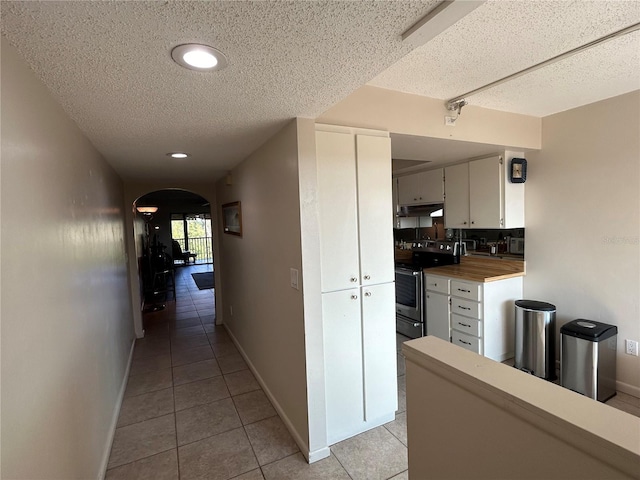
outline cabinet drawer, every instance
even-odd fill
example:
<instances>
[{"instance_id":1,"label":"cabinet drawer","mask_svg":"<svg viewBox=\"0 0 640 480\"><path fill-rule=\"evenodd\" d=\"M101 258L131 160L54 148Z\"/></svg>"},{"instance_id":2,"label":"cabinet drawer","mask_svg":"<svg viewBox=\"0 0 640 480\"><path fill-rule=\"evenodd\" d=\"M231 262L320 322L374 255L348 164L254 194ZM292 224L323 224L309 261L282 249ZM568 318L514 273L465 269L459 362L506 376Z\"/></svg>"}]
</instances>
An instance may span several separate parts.
<instances>
[{"instance_id":1,"label":"cabinet drawer","mask_svg":"<svg viewBox=\"0 0 640 480\"><path fill-rule=\"evenodd\" d=\"M481 284L465 282L457 280L451 280L451 295L453 295L475 301L480 301L482 293L482 286Z\"/></svg>"},{"instance_id":2,"label":"cabinet drawer","mask_svg":"<svg viewBox=\"0 0 640 480\"><path fill-rule=\"evenodd\" d=\"M451 297L451 312L455 314L462 315L473 318L477 319L481 319L480 304L477 302L454 297Z\"/></svg>"},{"instance_id":3,"label":"cabinet drawer","mask_svg":"<svg viewBox=\"0 0 640 480\"><path fill-rule=\"evenodd\" d=\"M482 355L482 346L481 341L479 338L462 333L452 329L452 343L459 346L476 353Z\"/></svg>"},{"instance_id":4,"label":"cabinet drawer","mask_svg":"<svg viewBox=\"0 0 640 480\"><path fill-rule=\"evenodd\" d=\"M482 337L482 325L479 320L461 316L454 313L451 317L451 328L470 335L477 337Z\"/></svg>"},{"instance_id":5,"label":"cabinet drawer","mask_svg":"<svg viewBox=\"0 0 640 480\"><path fill-rule=\"evenodd\" d=\"M449 279L442 277L427 274L425 277L425 289L431 291L440 293L449 294Z\"/></svg>"}]
</instances>

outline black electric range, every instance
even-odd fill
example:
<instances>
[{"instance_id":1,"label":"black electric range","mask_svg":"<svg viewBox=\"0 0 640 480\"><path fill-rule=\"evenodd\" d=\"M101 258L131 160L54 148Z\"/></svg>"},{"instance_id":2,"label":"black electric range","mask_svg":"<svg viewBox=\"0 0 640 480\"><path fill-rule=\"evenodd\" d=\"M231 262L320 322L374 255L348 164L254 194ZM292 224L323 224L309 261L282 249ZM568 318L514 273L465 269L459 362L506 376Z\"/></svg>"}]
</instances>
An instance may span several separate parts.
<instances>
[{"instance_id":1,"label":"black electric range","mask_svg":"<svg viewBox=\"0 0 640 480\"><path fill-rule=\"evenodd\" d=\"M410 260L396 262L395 275L396 299L396 322L397 332L411 338L416 338L426 335L426 309L423 284L423 269L460 263L460 244L453 241L425 241L427 242L414 244L412 251L412 256Z\"/></svg>"}]
</instances>

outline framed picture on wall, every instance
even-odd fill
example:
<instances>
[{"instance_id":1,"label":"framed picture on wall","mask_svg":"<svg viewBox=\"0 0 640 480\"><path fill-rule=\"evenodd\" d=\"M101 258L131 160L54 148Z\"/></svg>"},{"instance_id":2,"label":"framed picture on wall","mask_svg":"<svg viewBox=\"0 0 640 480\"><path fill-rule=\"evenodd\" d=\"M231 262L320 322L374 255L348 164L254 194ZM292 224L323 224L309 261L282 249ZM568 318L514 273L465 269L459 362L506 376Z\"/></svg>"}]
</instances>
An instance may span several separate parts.
<instances>
[{"instance_id":1,"label":"framed picture on wall","mask_svg":"<svg viewBox=\"0 0 640 480\"><path fill-rule=\"evenodd\" d=\"M241 202L233 202L222 205L223 232L228 234L242 236L242 225Z\"/></svg>"}]
</instances>

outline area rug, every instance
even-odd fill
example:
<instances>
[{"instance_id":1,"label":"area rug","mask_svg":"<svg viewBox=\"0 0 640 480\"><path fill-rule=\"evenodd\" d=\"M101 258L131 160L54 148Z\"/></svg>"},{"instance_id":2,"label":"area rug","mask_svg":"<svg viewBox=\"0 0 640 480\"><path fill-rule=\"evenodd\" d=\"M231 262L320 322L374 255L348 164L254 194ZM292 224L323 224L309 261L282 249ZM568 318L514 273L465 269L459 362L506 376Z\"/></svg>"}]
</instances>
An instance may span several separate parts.
<instances>
[{"instance_id":1,"label":"area rug","mask_svg":"<svg viewBox=\"0 0 640 480\"><path fill-rule=\"evenodd\" d=\"M203 273L193 273L191 274L196 284L200 290L205 289L210 289L214 288L214 276L213 272L207 272Z\"/></svg>"}]
</instances>

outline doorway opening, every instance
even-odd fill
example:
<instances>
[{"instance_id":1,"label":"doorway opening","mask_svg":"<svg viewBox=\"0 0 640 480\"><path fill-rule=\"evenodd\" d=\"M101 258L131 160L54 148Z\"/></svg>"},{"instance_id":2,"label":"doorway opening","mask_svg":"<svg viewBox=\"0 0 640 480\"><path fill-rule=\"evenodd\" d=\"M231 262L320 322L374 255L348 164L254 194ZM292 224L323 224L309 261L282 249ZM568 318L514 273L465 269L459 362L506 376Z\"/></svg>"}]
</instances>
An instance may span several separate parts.
<instances>
[{"instance_id":1,"label":"doorway opening","mask_svg":"<svg viewBox=\"0 0 640 480\"><path fill-rule=\"evenodd\" d=\"M191 327L204 329L215 323L215 287L213 277L213 231L210 204L206 199L194 193L182 190L167 189L149 193L138 198L134 203L134 226L142 308L142 324L146 335L152 332Z\"/></svg>"}]
</instances>

